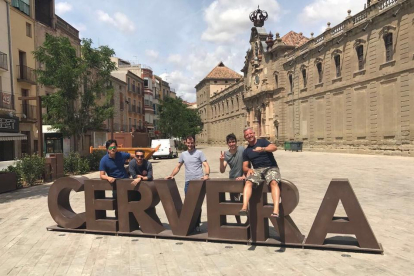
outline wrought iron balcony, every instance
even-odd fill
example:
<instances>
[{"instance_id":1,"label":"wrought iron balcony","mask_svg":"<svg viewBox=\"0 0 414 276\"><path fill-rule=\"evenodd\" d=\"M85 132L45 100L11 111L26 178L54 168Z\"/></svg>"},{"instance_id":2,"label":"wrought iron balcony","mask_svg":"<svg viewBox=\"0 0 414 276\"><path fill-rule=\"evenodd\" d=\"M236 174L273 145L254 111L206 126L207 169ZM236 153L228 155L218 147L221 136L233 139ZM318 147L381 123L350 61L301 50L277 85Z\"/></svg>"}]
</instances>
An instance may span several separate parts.
<instances>
[{"instance_id":1,"label":"wrought iron balcony","mask_svg":"<svg viewBox=\"0 0 414 276\"><path fill-rule=\"evenodd\" d=\"M34 69L31 68L24 65L16 65L17 67L17 77L19 82L26 82L32 84L36 84L36 80L35 73Z\"/></svg>"},{"instance_id":2,"label":"wrought iron balcony","mask_svg":"<svg viewBox=\"0 0 414 276\"><path fill-rule=\"evenodd\" d=\"M7 54L6 54L2 52L0 52L0 70L3 70L8 71L8 65L7 58Z\"/></svg>"},{"instance_id":3,"label":"wrought iron balcony","mask_svg":"<svg viewBox=\"0 0 414 276\"><path fill-rule=\"evenodd\" d=\"M4 92L0 91L0 108L7 109L13 110L13 99L14 95L10 94L12 93Z\"/></svg>"}]
</instances>

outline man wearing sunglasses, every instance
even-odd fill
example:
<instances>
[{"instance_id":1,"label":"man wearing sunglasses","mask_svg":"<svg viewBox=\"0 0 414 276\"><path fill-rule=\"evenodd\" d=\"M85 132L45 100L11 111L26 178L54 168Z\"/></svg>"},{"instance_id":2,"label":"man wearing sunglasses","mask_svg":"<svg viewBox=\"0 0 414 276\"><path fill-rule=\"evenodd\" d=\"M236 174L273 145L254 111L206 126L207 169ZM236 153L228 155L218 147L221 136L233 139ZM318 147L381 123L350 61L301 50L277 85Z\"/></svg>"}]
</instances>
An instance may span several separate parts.
<instances>
[{"instance_id":1,"label":"man wearing sunglasses","mask_svg":"<svg viewBox=\"0 0 414 276\"><path fill-rule=\"evenodd\" d=\"M120 178L121 179L126 178L130 178L124 166L126 160L134 157L136 155L123 152L117 152L117 140L109 140L106 142L107 154L101 159L99 168L100 172L100 178L103 180L107 180L110 184L114 183L116 179ZM114 197L116 197L116 193L114 193Z\"/></svg>"},{"instance_id":2,"label":"man wearing sunglasses","mask_svg":"<svg viewBox=\"0 0 414 276\"><path fill-rule=\"evenodd\" d=\"M144 159L144 155L145 155L143 150L136 150L135 155L135 157L130 161L129 166L129 170L130 174L134 180L131 184L135 186L142 181L152 181L153 179L153 172L152 165L149 161Z\"/></svg>"}]
</instances>

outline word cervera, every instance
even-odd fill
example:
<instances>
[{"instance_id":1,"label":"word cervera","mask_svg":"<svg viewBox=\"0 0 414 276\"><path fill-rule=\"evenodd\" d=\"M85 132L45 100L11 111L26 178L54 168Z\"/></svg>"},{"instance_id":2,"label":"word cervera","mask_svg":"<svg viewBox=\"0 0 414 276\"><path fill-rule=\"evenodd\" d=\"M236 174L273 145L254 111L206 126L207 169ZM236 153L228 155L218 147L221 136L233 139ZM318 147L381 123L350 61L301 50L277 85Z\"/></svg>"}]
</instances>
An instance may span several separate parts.
<instances>
[{"instance_id":1,"label":"word cervera","mask_svg":"<svg viewBox=\"0 0 414 276\"><path fill-rule=\"evenodd\" d=\"M281 187L280 219L270 217L274 207L267 202L267 195L270 191L267 185L261 185L253 191L249 207L249 217L248 224L228 224L226 216L237 215L242 204L226 200L225 193L241 193L243 189L243 181L224 179L196 180L191 182L183 204L175 180L158 179L152 182L142 182L134 188L131 184L131 180L118 180L112 185L104 180L68 177L58 179L50 188L48 202L50 214L60 228L54 230L84 229L88 231L111 233L173 237L189 236L194 228L205 197L207 198L208 231L202 239L206 240L241 241L256 243L268 243L309 247L317 247L347 249L382 253L383 249L377 241L352 188L347 179L333 179L330 184L314 221L308 237L304 237L290 216L299 202L299 192L296 186L288 180L282 180ZM71 190L85 193L85 213L75 213L71 207L69 197ZM165 228L159 218L155 208L161 200L171 230ZM326 239L327 233L355 235L357 243L353 240L344 238L338 243L332 243L336 239ZM337 217L333 216L340 200L348 217ZM269 239L269 219L278 235L277 239ZM117 219L106 217L106 210L117 210ZM116 190L117 198L106 198L104 193L108 191Z\"/></svg>"}]
</instances>

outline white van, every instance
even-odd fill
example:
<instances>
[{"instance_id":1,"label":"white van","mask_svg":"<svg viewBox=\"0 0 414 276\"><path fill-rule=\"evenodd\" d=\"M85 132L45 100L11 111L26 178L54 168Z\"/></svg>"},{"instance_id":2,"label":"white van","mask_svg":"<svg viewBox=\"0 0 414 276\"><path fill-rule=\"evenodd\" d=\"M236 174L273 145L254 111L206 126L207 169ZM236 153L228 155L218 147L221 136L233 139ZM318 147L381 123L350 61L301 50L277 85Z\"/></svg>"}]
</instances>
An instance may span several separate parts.
<instances>
[{"instance_id":1,"label":"white van","mask_svg":"<svg viewBox=\"0 0 414 276\"><path fill-rule=\"evenodd\" d=\"M151 144L151 148L154 148L161 144L160 149L159 147L158 151L153 154L153 159L162 158L174 158L178 157L178 150L174 139L154 139Z\"/></svg>"}]
</instances>

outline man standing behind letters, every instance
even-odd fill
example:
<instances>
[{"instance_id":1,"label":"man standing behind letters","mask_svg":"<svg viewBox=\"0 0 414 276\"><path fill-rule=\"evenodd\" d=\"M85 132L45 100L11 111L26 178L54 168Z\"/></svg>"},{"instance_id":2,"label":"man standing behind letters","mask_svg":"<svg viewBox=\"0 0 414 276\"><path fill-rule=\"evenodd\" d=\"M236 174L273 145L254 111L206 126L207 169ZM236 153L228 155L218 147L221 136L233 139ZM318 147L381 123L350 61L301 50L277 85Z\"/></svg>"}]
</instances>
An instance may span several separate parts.
<instances>
[{"instance_id":1,"label":"man standing behind letters","mask_svg":"<svg viewBox=\"0 0 414 276\"><path fill-rule=\"evenodd\" d=\"M220 157L220 173L224 173L228 164L230 167L229 178L232 179L241 180L245 179L243 172L243 157L244 147L241 146L237 146L237 137L232 133L226 136L226 140L229 150L224 152L225 153L221 152ZM230 193L230 197L231 201L236 202L240 201L240 193ZM241 223L240 217L236 216L237 223Z\"/></svg>"},{"instance_id":2,"label":"man standing behind letters","mask_svg":"<svg viewBox=\"0 0 414 276\"><path fill-rule=\"evenodd\" d=\"M272 198L274 203L274 209L271 215L273 217L279 217L279 212L280 190L279 185L281 181L281 177L279 169L273 154L277 149L275 145L264 139L256 139L254 131L250 128L246 128L244 131L244 136L248 144L248 145L243 154L243 169L246 174L246 181L243 193L244 198L243 202L243 206L239 213L241 215L247 215L248 202L249 202L252 192L252 187L256 188L263 180L265 185L270 185ZM252 164L254 169L248 168L250 161Z\"/></svg>"},{"instance_id":3,"label":"man standing behind letters","mask_svg":"<svg viewBox=\"0 0 414 276\"><path fill-rule=\"evenodd\" d=\"M134 180L131 184L135 186L142 181L152 181L153 179L153 172L152 165L149 161L144 158L145 154L143 150L136 150L135 154L135 158L132 159L129 164L129 171L131 176Z\"/></svg>"},{"instance_id":4,"label":"man standing behind letters","mask_svg":"<svg viewBox=\"0 0 414 276\"><path fill-rule=\"evenodd\" d=\"M175 175L179 172L182 165L185 164L185 185L184 189L185 195L187 192L190 180L197 180L202 179L206 180L209 179L210 168L208 164L205 156L202 151L195 149L195 138L189 135L186 139L186 143L188 150L181 153L179 158L178 165L174 169L170 176L166 177L166 179L173 179ZM200 231L199 226L201 222L201 211L197 223L196 230ZM203 171L202 166L204 166L205 172L203 176Z\"/></svg>"}]
</instances>

